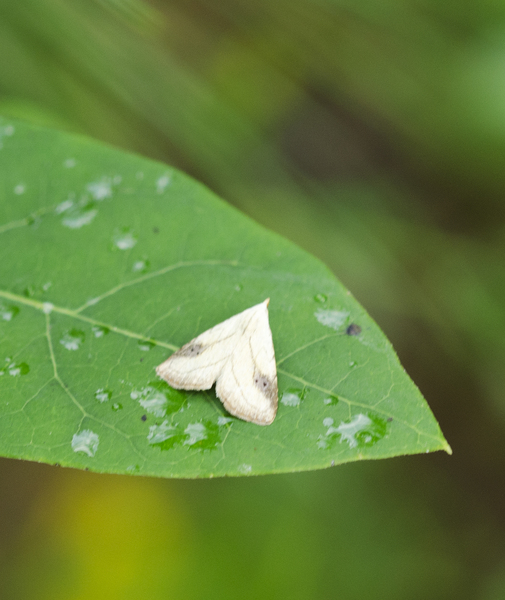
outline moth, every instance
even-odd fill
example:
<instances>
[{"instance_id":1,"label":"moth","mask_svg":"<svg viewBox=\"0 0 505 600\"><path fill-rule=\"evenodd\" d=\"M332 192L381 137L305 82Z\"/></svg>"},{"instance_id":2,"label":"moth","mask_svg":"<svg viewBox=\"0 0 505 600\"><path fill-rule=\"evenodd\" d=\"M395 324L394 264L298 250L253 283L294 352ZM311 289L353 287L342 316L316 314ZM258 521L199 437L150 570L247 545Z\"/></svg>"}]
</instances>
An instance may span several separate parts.
<instances>
[{"instance_id":1,"label":"moth","mask_svg":"<svg viewBox=\"0 0 505 600\"><path fill-rule=\"evenodd\" d=\"M182 347L156 368L156 373L174 388L189 390L208 390L216 382L216 394L228 412L241 419L260 425L270 425L275 418L278 405L278 391L276 365L272 336L269 324L268 313L269 298L266 300L218 324L202 333Z\"/></svg>"}]
</instances>

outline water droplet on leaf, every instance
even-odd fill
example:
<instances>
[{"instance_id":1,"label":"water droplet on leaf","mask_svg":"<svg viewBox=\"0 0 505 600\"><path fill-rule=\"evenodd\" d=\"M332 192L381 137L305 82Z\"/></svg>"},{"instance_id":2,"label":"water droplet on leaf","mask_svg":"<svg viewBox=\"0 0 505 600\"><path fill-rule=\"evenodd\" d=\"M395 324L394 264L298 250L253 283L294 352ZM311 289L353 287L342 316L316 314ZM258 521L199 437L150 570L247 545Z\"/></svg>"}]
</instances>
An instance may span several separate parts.
<instances>
[{"instance_id":1,"label":"water droplet on leaf","mask_svg":"<svg viewBox=\"0 0 505 600\"><path fill-rule=\"evenodd\" d=\"M105 402L111 399L112 395L112 391L109 389L104 388L100 388L96 390L95 395L96 400L97 400L101 403Z\"/></svg>"},{"instance_id":2,"label":"water droplet on leaf","mask_svg":"<svg viewBox=\"0 0 505 600\"><path fill-rule=\"evenodd\" d=\"M0 376L5 375L9 375L13 377L23 376L29 373L30 369L27 363L23 362L14 362L10 356L5 359L5 365L0 371Z\"/></svg>"},{"instance_id":3,"label":"water droplet on leaf","mask_svg":"<svg viewBox=\"0 0 505 600\"><path fill-rule=\"evenodd\" d=\"M287 406L298 406L305 396L306 392L305 389L288 388L288 389L284 391L281 397L281 403Z\"/></svg>"},{"instance_id":4,"label":"water droplet on leaf","mask_svg":"<svg viewBox=\"0 0 505 600\"><path fill-rule=\"evenodd\" d=\"M0 303L0 319L6 321L10 321L18 315L20 311L19 307L14 305L5 305Z\"/></svg>"},{"instance_id":5,"label":"water droplet on leaf","mask_svg":"<svg viewBox=\"0 0 505 600\"><path fill-rule=\"evenodd\" d=\"M110 329L108 328L109 327L96 325L92 327L92 331L94 335L95 338L100 338L110 333Z\"/></svg>"},{"instance_id":6,"label":"water droplet on leaf","mask_svg":"<svg viewBox=\"0 0 505 600\"><path fill-rule=\"evenodd\" d=\"M71 329L63 335L64 336L60 339L60 343L68 350L75 351L81 346L85 339L85 334L83 331L76 329Z\"/></svg>"},{"instance_id":7,"label":"water droplet on leaf","mask_svg":"<svg viewBox=\"0 0 505 600\"><path fill-rule=\"evenodd\" d=\"M99 435L90 430L83 430L73 436L71 444L72 448L75 452L82 452L86 453L90 457L94 457L98 448L99 442Z\"/></svg>"},{"instance_id":8,"label":"water droplet on leaf","mask_svg":"<svg viewBox=\"0 0 505 600\"><path fill-rule=\"evenodd\" d=\"M319 436L317 444L319 448L326 449L334 446L337 440L341 443L347 443L350 449L355 448L372 446L385 436L387 432L387 422L376 415L369 413L366 414L360 413L348 420L342 422L336 427L333 426L333 419L329 418L323 420L323 425L328 428L325 434Z\"/></svg>"},{"instance_id":9,"label":"water droplet on leaf","mask_svg":"<svg viewBox=\"0 0 505 600\"><path fill-rule=\"evenodd\" d=\"M112 181L109 177L105 177L98 181L89 183L86 187L86 189L91 195L95 200L101 201L112 196Z\"/></svg>"},{"instance_id":10,"label":"water droplet on leaf","mask_svg":"<svg viewBox=\"0 0 505 600\"><path fill-rule=\"evenodd\" d=\"M158 194L159 194L163 193L168 185L170 184L171 178L169 175L164 175L160 177L159 177L156 182L156 190Z\"/></svg>"},{"instance_id":11,"label":"water droplet on leaf","mask_svg":"<svg viewBox=\"0 0 505 600\"><path fill-rule=\"evenodd\" d=\"M146 340L139 340L138 342L138 346L140 350L145 351L149 351L157 345L153 342Z\"/></svg>"},{"instance_id":12,"label":"water droplet on leaf","mask_svg":"<svg viewBox=\"0 0 505 600\"><path fill-rule=\"evenodd\" d=\"M149 268L150 264L148 260L144 259L133 262L132 271L134 272L141 273L145 273Z\"/></svg>"},{"instance_id":13,"label":"water droplet on leaf","mask_svg":"<svg viewBox=\"0 0 505 600\"><path fill-rule=\"evenodd\" d=\"M337 405L339 402L338 397L332 395L323 399L323 403L326 405Z\"/></svg>"},{"instance_id":14,"label":"water droplet on leaf","mask_svg":"<svg viewBox=\"0 0 505 600\"><path fill-rule=\"evenodd\" d=\"M163 450L169 450L177 446L187 446L193 449L206 450L212 450L216 448L221 441L220 431L218 425L209 421L188 424L184 429L178 424L170 424L165 420L162 424L151 426L147 438L150 445L156 446Z\"/></svg>"},{"instance_id":15,"label":"water droplet on leaf","mask_svg":"<svg viewBox=\"0 0 505 600\"><path fill-rule=\"evenodd\" d=\"M82 227L91 223L98 213L95 202L87 200L83 200L76 204L71 201L66 201L58 206L56 210L59 214L62 214L61 224L70 229L79 229Z\"/></svg>"},{"instance_id":16,"label":"water droplet on leaf","mask_svg":"<svg viewBox=\"0 0 505 600\"><path fill-rule=\"evenodd\" d=\"M137 239L135 235L131 232L129 228L124 228L115 232L113 238L113 247L122 250L128 250L134 247L137 243Z\"/></svg>"},{"instance_id":17,"label":"water droplet on leaf","mask_svg":"<svg viewBox=\"0 0 505 600\"><path fill-rule=\"evenodd\" d=\"M345 323L348 318L350 313L346 311L330 310L322 309L318 309L314 314L319 323L335 330L339 330Z\"/></svg>"},{"instance_id":18,"label":"water droplet on leaf","mask_svg":"<svg viewBox=\"0 0 505 600\"><path fill-rule=\"evenodd\" d=\"M137 400L142 407L150 413L158 417L163 417L167 414L171 414L180 411L186 399L186 395L178 390L173 389L165 381L152 381L145 387L139 390L134 390L129 394L133 400Z\"/></svg>"}]
</instances>

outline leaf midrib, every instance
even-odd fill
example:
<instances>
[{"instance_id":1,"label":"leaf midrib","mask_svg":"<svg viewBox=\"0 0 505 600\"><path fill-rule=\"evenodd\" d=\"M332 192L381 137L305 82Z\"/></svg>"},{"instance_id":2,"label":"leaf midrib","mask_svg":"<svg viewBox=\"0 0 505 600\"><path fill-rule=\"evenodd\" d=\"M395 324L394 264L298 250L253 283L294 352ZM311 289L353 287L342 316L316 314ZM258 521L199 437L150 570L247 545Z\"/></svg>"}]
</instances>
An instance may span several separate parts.
<instances>
[{"instance_id":1,"label":"leaf midrib","mask_svg":"<svg viewBox=\"0 0 505 600\"><path fill-rule=\"evenodd\" d=\"M192 263L178 263L117 286L75 309L70 309L58 306L48 302L43 302L20 296L4 290L0 290L0 297L15 302L29 306L45 313L47 320L51 312L65 315L96 326L105 327L116 333L130 338L153 343L161 347L176 351L179 347L165 342L82 315L80 312L91 306L95 306L99 301L116 293L127 287L142 282L180 267L207 264L226 264L230 266L237 266L237 261L219 261L196 261ZM344 397L315 383L311 383L303 378L282 369L278 368L279 372L306 386L334 396L348 405L366 409L372 409L376 412L385 416L390 416L390 413L381 409L377 406L373 407ZM397 422L414 431L417 435L427 437L440 442L440 437L428 433L420 430L415 426L395 417ZM300 348L279 360L277 364L279 365L298 351L305 348ZM55 371L55 377L68 395L70 393ZM330 334L313 341L309 345L313 344L338 334ZM452 450L446 441L443 449L452 455ZM72 395L71 400L84 410ZM87 414L82 416L92 416Z\"/></svg>"}]
</instances>

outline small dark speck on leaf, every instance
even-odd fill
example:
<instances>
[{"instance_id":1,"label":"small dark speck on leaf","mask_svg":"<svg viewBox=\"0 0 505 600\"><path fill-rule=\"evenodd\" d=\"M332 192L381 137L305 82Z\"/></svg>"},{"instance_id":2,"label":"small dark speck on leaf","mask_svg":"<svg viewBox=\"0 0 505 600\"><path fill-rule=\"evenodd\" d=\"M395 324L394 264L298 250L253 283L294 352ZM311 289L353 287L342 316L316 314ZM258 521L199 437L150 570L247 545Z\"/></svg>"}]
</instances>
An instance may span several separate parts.
<instances>
[{"instance_id":1,"label":"small dark speck on leaf","mask_svg":"<svg viewBox=\"0 0 505 600\"><path fill-rule=\"evenodd\" d=\"M356 336L360 334L362 330L360 326L354 323L352 323L347 327L346 331L347 335Z\"/></svg>"},{"instance_id":2,"label":"small dark speck on leaf","mask_svg":"<svg viewBox=\"0 0 505 600\"><path fill-rule=\"evenodd\" d=\"M143 362L144 359L142 358L140 358L140 362Z\"/></svg>"},{"instance_id":3,"label":"small dark speck on leaf","mask_svg":"<svg viewBox=\"0 0 505 600\"><path fill-rule=\"evenodd\" d=\"M142 414L141 420L145 422L147 420L147 416L144 414L143 416Z\"/></svg>"},{"instance_id":4,"label":"small dark speck on leaf","mask_svg":"<svg viewBox=\"0 0 505 600\"><path fill-rule=\"evenodd\" d=\"M159 234L159 228L157 227L153 227L153 233L157 234L158 232Z\"/></svg>"},{"instance_id":5,"label":"small dark speck on leaf","mask_svg":"<svg viewBox=\"0 0 505 600\"><path fill-rule=\"evenodd\" d=\"M391 418L390 416L387 420L387 422L392 422L393 420L392 416Z\"/></svg>"}]
</instances>

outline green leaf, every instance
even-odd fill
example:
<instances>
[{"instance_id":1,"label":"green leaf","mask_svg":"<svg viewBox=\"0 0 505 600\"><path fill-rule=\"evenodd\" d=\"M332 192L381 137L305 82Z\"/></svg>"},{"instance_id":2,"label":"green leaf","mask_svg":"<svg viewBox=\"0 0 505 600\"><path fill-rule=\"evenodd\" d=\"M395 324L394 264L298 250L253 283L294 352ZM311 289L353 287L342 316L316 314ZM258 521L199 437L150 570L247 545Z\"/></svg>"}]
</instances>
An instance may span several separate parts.
<instances>
[{"instance_id":1,"label":"green leaf","mask_svg":"<svg viewBox=\"0 0 505 600\"><path fill-rule=\"evenodd\" d=\"M404 371L385 336L350 294L318 260L242 215L200 185L174 169L84 139L0 119L0 161L2 177L0 196L0 454L97 471L175 477L201 477L282 472L320 468L348 461L450 449L423 397ZM173 390L155 376L154 367L202 331L267 298L278 368L280 406L273 425L262 427L229 417L213 391L198 393Z\"/></svg>"}]
</instances>

